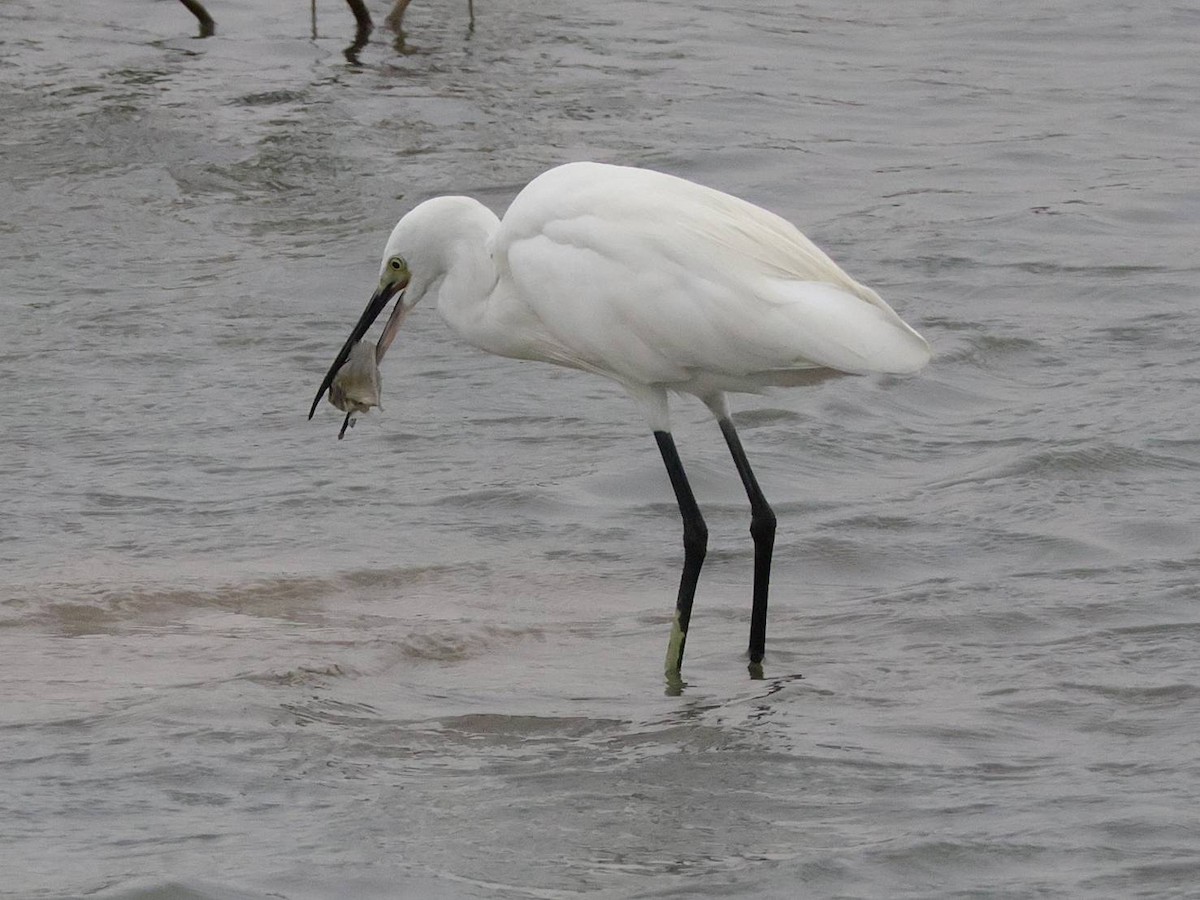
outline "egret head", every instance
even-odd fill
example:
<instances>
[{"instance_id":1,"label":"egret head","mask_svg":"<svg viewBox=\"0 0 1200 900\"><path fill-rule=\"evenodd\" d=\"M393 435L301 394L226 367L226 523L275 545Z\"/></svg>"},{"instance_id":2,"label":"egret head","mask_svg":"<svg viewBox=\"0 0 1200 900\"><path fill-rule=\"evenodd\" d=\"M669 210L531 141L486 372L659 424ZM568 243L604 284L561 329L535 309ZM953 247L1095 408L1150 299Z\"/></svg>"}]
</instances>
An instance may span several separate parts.
<instances>
[{"instance_id":1,"label":"egret head","mask_svg":"<svg viewBox=\"0 0 1200 900\"><path fill-rule=\"evenodd\" d=\"M324 379L310 410L311 419L321 398L350 356L351 350L362 339L394 297L395 303L376 347L377 360L382 358L393 341L408 312L428 294L436 296L452 265L457 249L466 244L481 248L498 223L496 216L476 201L463 197L439 197L425 201L406 214L395 226L385 247L378 286Z\"/></svg>"},{"instance_id":2,"label":"egret head","mask_svg":"<svg viewBox=\"0 0 1200 900\"><path fill-rule=\"evenodd\" d=\"M391 301L397 299L376 347L377 360L382 358L393 341L406 315L428 290L430 265L429 250L421 228L421 205L401 219L392 232L386 245L377 287L323 380L309 413L311 419L321 399L349 358L353 349L363 338ZM423 266L409 266L413 255L427 260ZM425 278L414 281L414 269L425 272Z\"/></svg>"},{"instance_id":3,"label":"egret head","mask_svg":"<svg viewBox=\"0 0 1200 900\"><path fill-rule=\"evenodd\" d=\"M445 256L448 241L439 212L449 198L435 198L419 205L400 219L388 239L381 264L379 284L355 330L363 325L363 334L394 296L396 301L377 345L377 356L380 360L391 345L405 317L425 296L441 282L448 265Z\"/></svg>"}]
</instances>

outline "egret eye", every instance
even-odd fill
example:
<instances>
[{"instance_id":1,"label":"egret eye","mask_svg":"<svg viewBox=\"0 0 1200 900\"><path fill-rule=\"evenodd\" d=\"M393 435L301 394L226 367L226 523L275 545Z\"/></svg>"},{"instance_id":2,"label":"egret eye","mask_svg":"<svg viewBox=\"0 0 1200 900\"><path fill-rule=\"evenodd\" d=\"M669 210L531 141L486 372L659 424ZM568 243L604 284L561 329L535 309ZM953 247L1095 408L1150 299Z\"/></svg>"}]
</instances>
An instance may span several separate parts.
<instances>
[{"instance_id":1,"label":"egret eye","mask_svg":"<svg viewBox=\"0 0 1200 900\"><path fill-rule=\"evenodd\" d=\"M389 262L390 268L394 271L400 271L407 268L405 261L400 257L393 257Z\"/></svg>"}]
</instances>

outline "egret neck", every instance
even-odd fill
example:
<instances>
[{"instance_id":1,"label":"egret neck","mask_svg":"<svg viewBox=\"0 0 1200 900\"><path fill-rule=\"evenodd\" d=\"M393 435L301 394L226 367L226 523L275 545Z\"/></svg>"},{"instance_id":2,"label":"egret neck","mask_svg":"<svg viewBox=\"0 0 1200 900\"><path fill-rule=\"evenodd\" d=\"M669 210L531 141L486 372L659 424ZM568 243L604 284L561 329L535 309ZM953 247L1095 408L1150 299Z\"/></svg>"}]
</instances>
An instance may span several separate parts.
<instances>
[{"instance_id":1,"label":"egret neck","mask_svg":"<svg viewBox=\"0 0 1200 900\"><path fill-rule=\"evenodd\" d=\"M492 303L499 274L490 251L491 239L499 225L497 216L477 201L464 197L451 199L458 202L439 205L429 223L441 245L441 258L421 294L430 293L441 316L454 331L467 341L485 351L502 355L511 355L497 339L506 332L491 325L496 313Z\"/></svg>"}]
</instances>

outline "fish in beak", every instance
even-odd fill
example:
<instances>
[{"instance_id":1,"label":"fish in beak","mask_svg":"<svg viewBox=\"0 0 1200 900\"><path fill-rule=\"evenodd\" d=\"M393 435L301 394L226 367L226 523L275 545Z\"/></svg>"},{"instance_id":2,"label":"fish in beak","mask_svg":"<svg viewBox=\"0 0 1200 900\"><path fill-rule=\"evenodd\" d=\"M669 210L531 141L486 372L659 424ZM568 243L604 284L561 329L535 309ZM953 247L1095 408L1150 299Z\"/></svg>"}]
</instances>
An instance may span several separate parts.
<instances>
[{"instance_id":1,"label":"fish in beak","mask_svg":"<svg viewBox=\"0 0 1200 900\"><path fill-rule=\"evenodd\" d=\"M334 406L347 413L337 438L342 439L348 427L354 427L356 414L368 412L372 407L381 407L381 375L378 365L377 348L365 340L354 345L346 362L337 373L329 388L329 399Z\"/></svg>"},{"instance_id":2,"label":"fish in beak","mask_svg":"<svg viewBox=\"0 0 1200 900\"><path fill-rule=\"evenodd\" d=\"M370 300L324 378L310 408L308 419L312 419L322 398L328 390L330 402L347 414L339 434L340 440L348 427L353 425L351 415L379 405L380 383L378 364L395 338L400 326L408 311L403 302L403 293L408 281L406 266L400 278L384 279ZM361 341L390 301L399 296L385 326L383 333L373 350Z\"/></svg>"}]
</instances>

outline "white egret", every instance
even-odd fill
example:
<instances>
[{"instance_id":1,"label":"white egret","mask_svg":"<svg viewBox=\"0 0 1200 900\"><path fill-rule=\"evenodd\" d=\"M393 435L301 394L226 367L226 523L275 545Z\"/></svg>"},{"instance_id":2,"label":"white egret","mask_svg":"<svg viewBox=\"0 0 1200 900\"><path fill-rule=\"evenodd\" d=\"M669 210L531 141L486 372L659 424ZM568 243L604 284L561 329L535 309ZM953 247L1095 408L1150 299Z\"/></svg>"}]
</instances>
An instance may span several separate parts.
<instances>
[{"instance_id":1,"label":"white egret","mask_svg":"<svg viewBox=\"0 0 1200 900\"><path fill-rule=\"evenodd\" d=\"M777 519L756 480L730 416L725 392L754 392L771 385L799 385L841 374L917 372L931 357L929 345L872 290L856 282L787 220L740 199L680 178L648 170L581 162L556 167L535 178L514 199L502 220L476 200L457 195L423 201L399 220L385 246L379 285L318 390L309 418L355 347L394 295L399 297L376 347L380 359L411 309L428 295L451 328L472 345L501 356L548 362L608 377L623 386L642 410L658 444L682 516L684 560L666 663L668 675L679 674L696 585L706 552L707 528L676 449L668 417L670 391L696 395L716 417L750 501L754 567L749 655L753 672L764 655L770 565Z\"/></svg>"}]
</instances>

